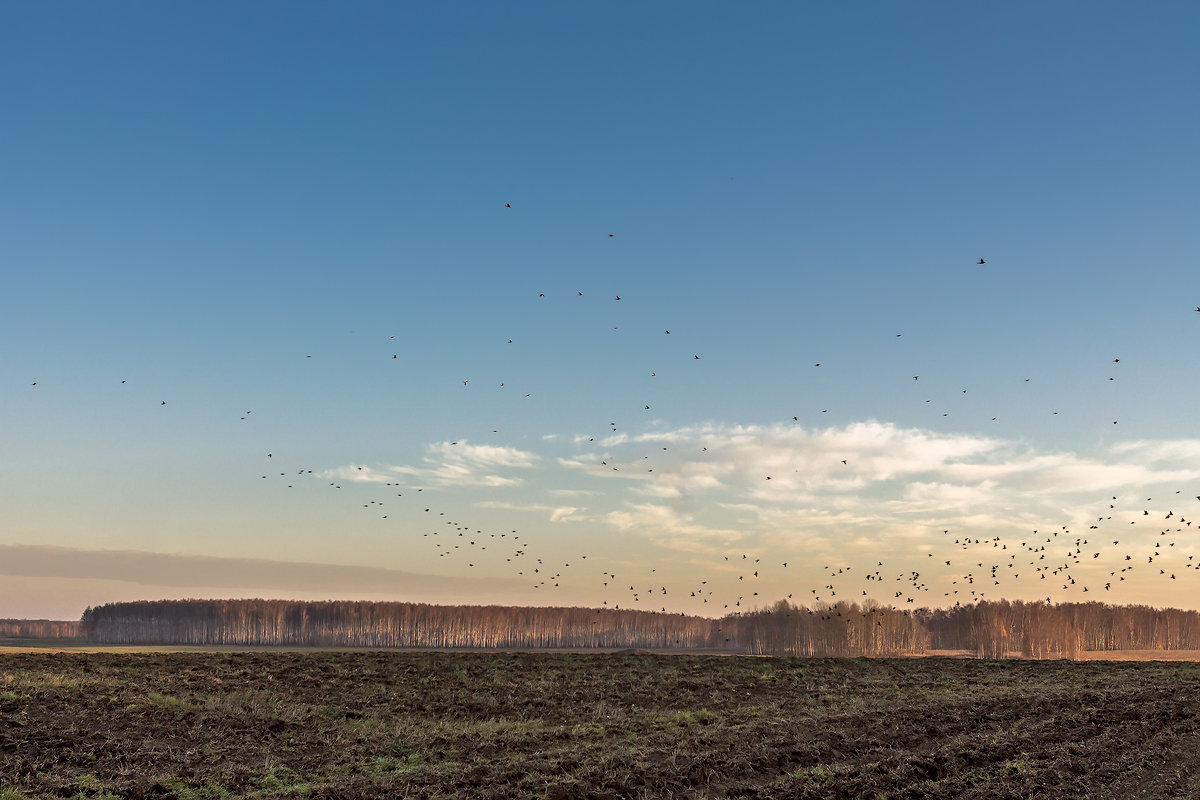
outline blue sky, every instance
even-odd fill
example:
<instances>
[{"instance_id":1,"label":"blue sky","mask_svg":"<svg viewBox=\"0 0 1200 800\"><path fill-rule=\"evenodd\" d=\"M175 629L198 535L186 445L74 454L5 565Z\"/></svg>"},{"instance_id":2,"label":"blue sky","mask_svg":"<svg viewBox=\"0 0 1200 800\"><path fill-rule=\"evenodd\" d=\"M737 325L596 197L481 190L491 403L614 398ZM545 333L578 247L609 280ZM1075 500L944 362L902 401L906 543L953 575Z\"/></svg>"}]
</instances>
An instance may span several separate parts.
<instances>
[{"instance_id":1,"label":"blue sky","mask_svg":"<svg viewBox=\"0 0 1200 800\"><path fill-rule=\"evenodd\" d=\"M0 354L0 616L75 616L88 604L135 597L256 595L602 604L714 613L792 595L828 600L826 566L877 566L905 591L846 580L840 595L938 606L994 563L964 555L961 540L1009 544L1027 567L988 596L1078 598L1195 606L1190 527L1173 521L1200 510L1200 439L1194 421L1200 282L1196 269L1200 59L1190 41L1200 13L1188 3L1091 3L1039 4L461 4L420 8L397 4L9 4L0 14L5 124L0 135ZM1106 542L1098 555L1043 579L1033 529ZM774 565L751 582L723 559L745 554ZM1144 568L1119 574L1131 553Z\"/></svg>"}]
</instances>

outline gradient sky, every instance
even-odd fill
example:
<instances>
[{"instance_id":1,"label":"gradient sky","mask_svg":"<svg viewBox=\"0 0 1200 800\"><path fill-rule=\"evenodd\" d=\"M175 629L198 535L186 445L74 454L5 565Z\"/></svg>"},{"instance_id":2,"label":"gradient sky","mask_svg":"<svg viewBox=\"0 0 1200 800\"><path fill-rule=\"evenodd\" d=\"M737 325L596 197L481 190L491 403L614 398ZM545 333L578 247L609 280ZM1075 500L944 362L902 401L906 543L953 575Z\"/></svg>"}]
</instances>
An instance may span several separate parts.
<instances>
[{"instance_id":1,"label":"gradient sky","mask_svg":"<svg viewBox=\"0 0 1200 800\"><path fill-rule=\"evenodd\" d=\"M602 4L6 3L0 17L0 501L0 617L74 618L89 604L143 597L251 596L600 605L718 614L778 600L863 599L934 606L997 597L1197 606L1200 508L1198 190L1200 184L1199 7L1189 3L1088 3Z\"/></svg>"}]
</instances>

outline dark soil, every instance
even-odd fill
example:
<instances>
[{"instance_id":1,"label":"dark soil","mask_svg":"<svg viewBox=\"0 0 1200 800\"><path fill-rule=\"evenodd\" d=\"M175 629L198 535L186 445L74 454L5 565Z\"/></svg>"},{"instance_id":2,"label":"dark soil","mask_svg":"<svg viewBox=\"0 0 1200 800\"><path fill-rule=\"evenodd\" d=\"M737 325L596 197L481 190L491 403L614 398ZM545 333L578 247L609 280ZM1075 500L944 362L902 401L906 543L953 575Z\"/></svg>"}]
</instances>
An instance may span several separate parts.
<instances>
[{"instance_id":1,"label":"dark soil","mask_svg":"<svg viewBox=\"0 0 1200 800\"><path fill-rule=\"evenodd\" d=\"M0 800L40 797L203 798L572 797L813 798L1200 798L1200 663L980 661L959 659L794 659L700 656L372 652L0 654Z\"/></svg>"}]
</instances>

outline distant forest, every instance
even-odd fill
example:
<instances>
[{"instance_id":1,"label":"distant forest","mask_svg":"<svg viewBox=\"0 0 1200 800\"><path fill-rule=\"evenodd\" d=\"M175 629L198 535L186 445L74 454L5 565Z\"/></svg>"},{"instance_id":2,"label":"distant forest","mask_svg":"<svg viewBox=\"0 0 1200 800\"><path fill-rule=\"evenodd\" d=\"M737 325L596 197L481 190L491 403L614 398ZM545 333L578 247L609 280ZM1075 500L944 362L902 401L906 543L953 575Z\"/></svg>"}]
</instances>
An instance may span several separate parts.
<instances>
[{"instance_id":1,"label":"distant forest","mask_svg":"<svg viewBox=\"0 0 1200 800\"><path fill-rule=\"evenodd\" d=\"M82 629L80 621L8 619L0 619L0 638L37 638L41 639L56 638L77 638L81 636Z\"/></svg>"},{"instance_id":2,"label":"distant forest","mask_svg":"<svg viewBox=\"0 0 1200 800\"><path fill-rule=\"evenodd\" d=\"M980 657L999 658L1015 653L1034 658L1072 658L1084 651L1200 649L1200 612L1090 603L985 602L948 609L899 610L872 603L840 603L809 608L781 601L770 607L716 619L656 612L569 607L450 606L389 602L242 600L125 601L86 609L80 623L0 621L0 636L77 636L93 643L512 649L594 649L715 650L740 653L809 656L875 656L924 654L930 650L966 650Z\"/></svg>"}]
</instances>

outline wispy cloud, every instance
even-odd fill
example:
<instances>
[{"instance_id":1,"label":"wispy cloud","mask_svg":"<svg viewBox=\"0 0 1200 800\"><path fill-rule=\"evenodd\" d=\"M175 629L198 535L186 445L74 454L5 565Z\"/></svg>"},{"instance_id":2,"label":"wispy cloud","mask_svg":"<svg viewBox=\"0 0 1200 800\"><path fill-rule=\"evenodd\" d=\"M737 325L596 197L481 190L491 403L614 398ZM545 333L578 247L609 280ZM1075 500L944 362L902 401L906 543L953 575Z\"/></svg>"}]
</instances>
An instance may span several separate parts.
<instances>
[{"instance_id":1,"label":"wispy cloud","mask_svg":"<svg viewBox=\"0 0 1200 800\"><path fill-rule=\"evenodd\" d=\"M485 508L541 513L545 514L550 522L583 521L590 519L586 508L575 506L558 505L542 503L523 503L500 501L483 501L476 504L478 507Z\"/></svg>"},{"instance_id":2,"label":"wispy cloud","mask_svg":"<svg viewBox=\"0 0 1200 800\"><path fill-rule=\"evenodd\" d=\"M427 445L422 466L396 465L374 467L361 465L340 466L323 472L326 477L346 481L376 483L417 482L432 486L461 486L510 487L520 485L524 479L504 472L535 467L540 459L535 453L508 446L473 445L463 440L438 442Z\"/></svg>"}]
</instances>

